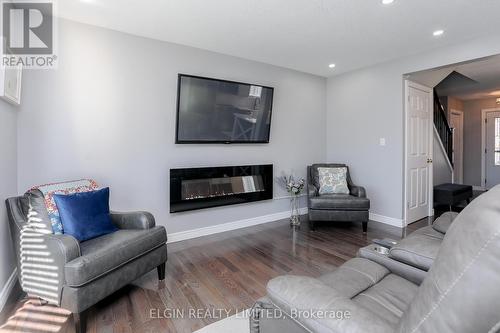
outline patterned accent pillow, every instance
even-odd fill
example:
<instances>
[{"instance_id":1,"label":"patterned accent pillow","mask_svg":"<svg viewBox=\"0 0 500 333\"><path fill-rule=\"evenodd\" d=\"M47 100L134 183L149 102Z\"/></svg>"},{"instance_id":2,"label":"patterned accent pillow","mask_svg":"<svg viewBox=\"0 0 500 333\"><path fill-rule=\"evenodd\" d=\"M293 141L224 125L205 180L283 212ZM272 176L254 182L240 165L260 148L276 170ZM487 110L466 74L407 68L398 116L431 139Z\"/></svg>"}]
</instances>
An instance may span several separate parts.
<instances>
[{"instance_id":1,"label":"patterned accent pillow","mask_svg":"<svg viewBox=\"0 0 500 333\"><path fill-rule=\"evenodd\" d=\"M319 167L318 169L319 183L320 187L319 192L320 195L327 194L348 194L350 193L347 182L347 168L343 167L327 168Z\"/></svg>"},{"instance_id":2,"label":"patterned accent pillow","mask_svg":"<svg viewBox=\"0 0 500 333\"><path fill-rule=\"evenodd\" d=\"M54 234L63 234L64 232L58 209L53 196L55 194L70 194L94 191L100 188L94 180L83 179L81 180L48 184L33 187L30 191L35 190L39 190L44 196L45 205L48 213Z\"/></svg>"}]
</instances>

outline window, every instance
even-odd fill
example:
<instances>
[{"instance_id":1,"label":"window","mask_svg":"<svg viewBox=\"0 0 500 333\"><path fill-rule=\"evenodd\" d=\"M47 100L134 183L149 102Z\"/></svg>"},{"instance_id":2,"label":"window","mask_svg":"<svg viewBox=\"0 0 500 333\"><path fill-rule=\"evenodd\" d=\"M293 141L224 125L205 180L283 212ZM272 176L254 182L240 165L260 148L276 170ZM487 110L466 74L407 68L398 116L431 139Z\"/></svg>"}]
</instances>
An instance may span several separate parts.
<instances>
[{"instance_id":1,"label":"window","mask_svg":"<svg viewBox=\"0 0 500 333\"><path fill-rule=\"evenodd\" d=\"M495 121L495 166L500 166L500 118L496 116Z\"/></svg>"}]
</instances>

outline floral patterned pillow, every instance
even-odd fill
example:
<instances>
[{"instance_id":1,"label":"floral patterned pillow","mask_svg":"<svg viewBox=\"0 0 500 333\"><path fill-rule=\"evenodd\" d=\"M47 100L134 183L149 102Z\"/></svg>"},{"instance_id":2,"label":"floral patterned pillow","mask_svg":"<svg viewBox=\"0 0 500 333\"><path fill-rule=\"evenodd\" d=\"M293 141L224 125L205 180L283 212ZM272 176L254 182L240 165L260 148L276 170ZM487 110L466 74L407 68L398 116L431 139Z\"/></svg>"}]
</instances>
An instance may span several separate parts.
<instances>
[{"instance_id":1,"label":"floral patterned pillow","mask_svg":"<svg viewBox=\"0 0 500 333\"><path fill-rule=\"evenodd\" d=\"M328 194L348 194L350 193L347 182L347 168L343 167L327 168L319 167L318 169L319 183L320 187L319 191L319 195Z\"/></svg>"},{"instance_id":2,"label":"floral patterned pillow","mask_svg":"<svg viewBox=\"0 0 500 333\"><path fill-rule=\"evenodd\" d=\"M48 184L37 186L30 189L30 191L35 190L39 190L44 195L45 203L54 234L63 234L64 232L63 227L55 201L53 197L56 194L70 194L94 191L100 188L94 180L88 179L83 179L81 180Z\"/></svg>"}]
</instances>

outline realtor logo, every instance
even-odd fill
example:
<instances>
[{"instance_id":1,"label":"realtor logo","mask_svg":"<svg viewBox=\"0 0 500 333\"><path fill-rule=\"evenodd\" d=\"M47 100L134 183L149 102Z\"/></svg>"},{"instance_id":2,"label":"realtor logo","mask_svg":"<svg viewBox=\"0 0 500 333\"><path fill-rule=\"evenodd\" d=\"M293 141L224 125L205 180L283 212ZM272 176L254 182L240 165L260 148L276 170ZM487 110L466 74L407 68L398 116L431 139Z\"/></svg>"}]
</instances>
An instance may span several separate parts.
<instances>
[{"instance_id":1,"label":"realtor logo","mask_svg":"<svg viewBox=\"0 0 500 333\"><path fill-rule=\"evenodd\" d=\"M34 0L30 1L10 1L2 0L2 34L4 42L2 46L2 66L16 66L21 64L25 67L38 68L54 68L54 63L57 58L54 53L54 34L55 30L54 25L54 6L53 2L49 0L41 1Z\"/></svg>"}]
</instances>

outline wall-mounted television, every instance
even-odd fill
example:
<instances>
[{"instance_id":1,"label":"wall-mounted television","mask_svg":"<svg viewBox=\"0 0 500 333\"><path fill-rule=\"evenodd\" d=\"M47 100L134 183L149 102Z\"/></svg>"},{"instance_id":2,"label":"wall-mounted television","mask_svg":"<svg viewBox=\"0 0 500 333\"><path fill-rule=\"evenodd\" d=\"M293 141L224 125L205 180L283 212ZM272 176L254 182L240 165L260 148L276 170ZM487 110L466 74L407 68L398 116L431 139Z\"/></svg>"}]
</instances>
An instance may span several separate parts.
<instances>
[{"instance_id":1,"label":"wall-mounted television","mask_svg":"<svg viewBox=\"0 0 500 333\"><path fill-rule=\"evenodd\" d=\"M273 98L274 89L272 87L189 75L179 74L178 81L176 143L180 144L195 143L269 143Z\"/></svg>"}]
</instances>

